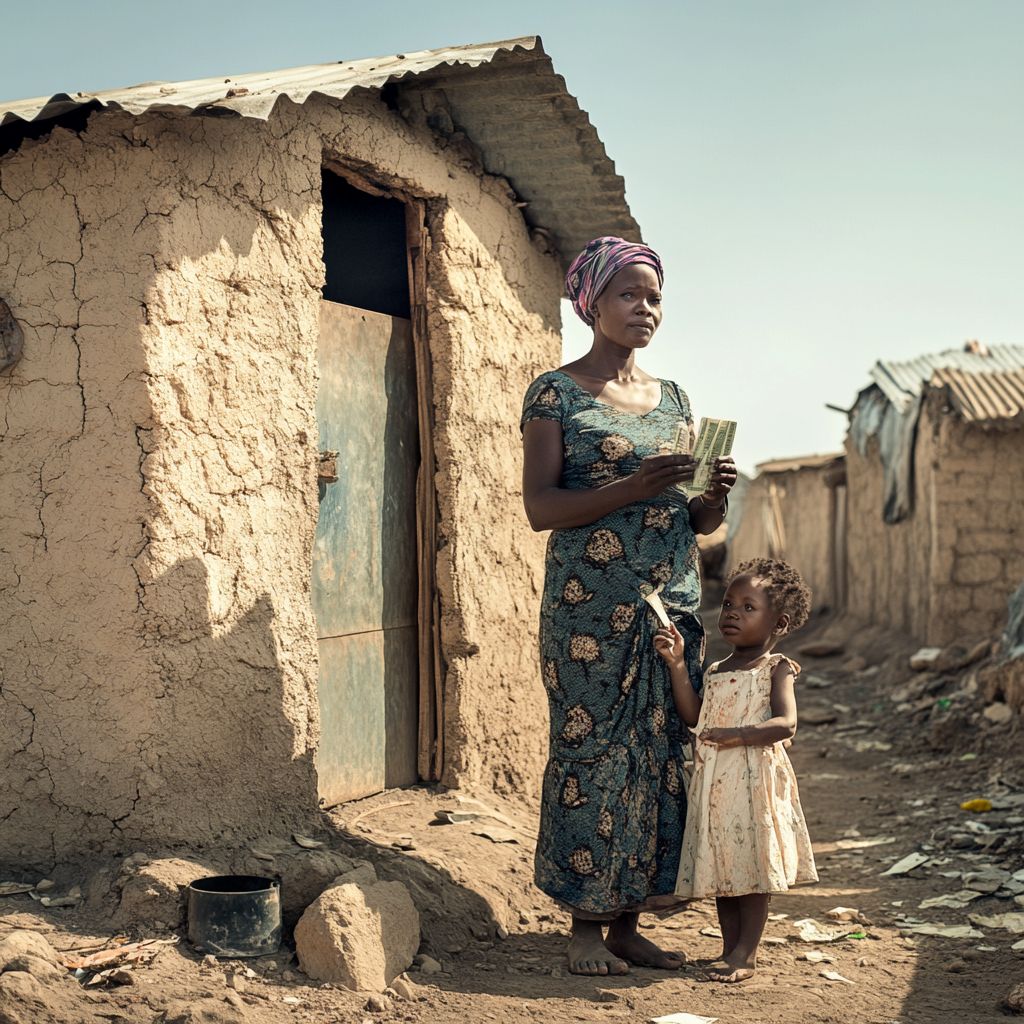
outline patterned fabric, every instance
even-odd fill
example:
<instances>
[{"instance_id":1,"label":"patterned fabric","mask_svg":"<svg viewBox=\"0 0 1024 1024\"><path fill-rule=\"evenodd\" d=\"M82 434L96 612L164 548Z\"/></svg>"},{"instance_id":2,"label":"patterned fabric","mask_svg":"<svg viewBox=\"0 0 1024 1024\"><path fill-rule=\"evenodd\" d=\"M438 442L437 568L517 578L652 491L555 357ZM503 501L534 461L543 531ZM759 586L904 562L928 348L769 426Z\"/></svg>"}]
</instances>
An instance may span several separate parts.
<instances>
[{"instance_id":1,"label":"patterned fabric","mask_svg":"<svg viewBox=\"0 0 1024 1024\"><path fill-rule=\"evenodd\" d=\"M650 247L637 243L631 243L614 236L604 236L588 243L570 266L566 281L567 293L578 316L590 327L595 323L591 311L596 300L614 275L626 266L636 263L645 263L654 267L657 273L659 285L663 284L663 272L660 258Z\"/></svg>"},{"instance_id":2,"label":"patterned fabric","mask_svg":"<svg viewBox=\"0 0 1024 1024\"><path fill-rule=\"evenodd\" d=\"M693 775L689 789L689 809L676 889L678 895L688 897L727 896L785 891L794 884L817 881L810 839L800 804L796 777L782 742L767 747L745 746L723 749L697 742ZM707 674L702 708L696 730L698 737L705 729L754 725L772 717L770 702L773 668L785 659L798 675L799 666L777 653L755 669L721 672L712 664Z\"/></svg>"},{"instance_id":3,"label":"patterned fabric","mask_svg":"<svg viewBox=\"0 0 1024 1024\"><path fill-rule=\"evenodd\" d=\"M691 678L699 681L705 634L697 612L700 602L699 555L685 500L663 495L622 508L588 526L552 531L548 544L540 629L542 674L550 705L550 755L544 779L540 831L535 864L537 887L563 904L592 917L652 906L656 896L671 905L685 820L683 761L684 727L675 710L667 666L654 650L653 637L660 625L639 592L642 584L663 585L662 601L684 637ZM662 398L657 408L644 415L623 413L597 400L565 373L547 372L532 383L525 398L522 422L537 418L559 421L564 437L563 489L592 488L636 472L641 459L672 443L680 419L692 423L688 399L672 382L662 381Z\"/></svg>"}]
</instances>

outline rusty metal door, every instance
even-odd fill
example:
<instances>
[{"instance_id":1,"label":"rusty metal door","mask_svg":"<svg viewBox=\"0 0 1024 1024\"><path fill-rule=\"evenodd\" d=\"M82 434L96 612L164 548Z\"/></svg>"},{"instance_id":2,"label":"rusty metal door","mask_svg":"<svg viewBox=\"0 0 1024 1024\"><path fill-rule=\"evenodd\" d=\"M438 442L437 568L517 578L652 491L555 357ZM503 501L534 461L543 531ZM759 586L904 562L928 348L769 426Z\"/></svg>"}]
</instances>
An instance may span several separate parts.
<instances>
[{"instance_id":1,"label":"rusty metal door","mask_svg":"<svg viewBox=\"0 0 1024 1024\"><path fill-rule=\"evenodd\" d=\"M321 496L313 559L312 602L319 635L319 695L322 735L316 761L321 803L327 806L417 781L418 654L417 603L416 479L419 460L415 354L410 321L322 300L318 354L320 380L316 412L322 450L337 450L338 482L320 485Z\"/></svg>"}]
</instances>

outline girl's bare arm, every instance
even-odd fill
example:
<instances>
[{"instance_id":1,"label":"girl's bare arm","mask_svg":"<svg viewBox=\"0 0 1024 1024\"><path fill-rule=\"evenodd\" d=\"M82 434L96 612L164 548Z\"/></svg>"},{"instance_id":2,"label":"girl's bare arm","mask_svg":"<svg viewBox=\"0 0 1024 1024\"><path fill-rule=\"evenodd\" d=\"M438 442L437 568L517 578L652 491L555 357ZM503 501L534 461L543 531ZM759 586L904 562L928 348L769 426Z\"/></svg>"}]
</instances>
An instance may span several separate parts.
<instances>
[{"instance_id":1,"label":"girl's bare arm","mask_svg":"<svg viewBox=\"0 0 1024 1024\"><path fill-rule=\"evenodd\" d=\"M684 639L674 625L659 630L654 639L655 648L668 665L674 701L677 711L687 726L692 728L697 724L702 704L702 698L694 691L684 657Z\"/></svg>"},{"instance_id":2,"label":"girl's bare arm","mask_svg":"<svg viewBox=\"0 0 1024 1024\"><path fill-rule=\"evenodd\" d=\"M795 676L788 661L781 661L773 671L770 701L772 717L762 723L736 728L711 729L700 736L701 740L723 748L745 745L752 746L767 746L794 737L797 725L797 713L794 689Z\"/></svg>"},{"instance_id":3,"label":"girl's bare arm","mask_svg":"<svg viewBox=\"0 0 1024 1024\"><path fill-rule=\"evenodd\" d=\"M692 458L687 455L664 455L645 458L636 473L596 488L582 489L567 489L559 486L563 468L563 432L560 424L554 420L534 419L524 423L523 499L529 521L534 530L565 529L588 525L629 504L659 495L669 486L692 479L694 470Z\"/></svg>"}]
</instances>

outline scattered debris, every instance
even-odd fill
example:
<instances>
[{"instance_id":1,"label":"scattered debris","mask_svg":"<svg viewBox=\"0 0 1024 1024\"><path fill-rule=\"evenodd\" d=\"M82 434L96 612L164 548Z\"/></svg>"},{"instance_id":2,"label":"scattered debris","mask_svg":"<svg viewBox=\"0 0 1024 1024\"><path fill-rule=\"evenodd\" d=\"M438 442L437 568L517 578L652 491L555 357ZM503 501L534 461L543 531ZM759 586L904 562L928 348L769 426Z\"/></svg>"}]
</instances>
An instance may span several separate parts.
<instances>
[{"instance_id":1,"label":"scattered debris","mask_svg":"<svg viewBox=\"0 0 1024 1024\"><path fill-rule=\"evenodd\" d=\"M179 940L178 935L168 939L151 939L130 943L123 943L82 958L70 958L62 955L60 959L64 966L71 970L80 970L92 971L97 968L130 963L144 964L153 960L164 947L177 944Z\"/></svg>"},{"instance_id":2,"label":"scattered debris","mask_svg":"<svg viewBox=\"0 0 1024 1024\"><path fill-rule=\"evenodd\" d=\"M699 934L703 936L721 939L723 937L720 929L711 926L700 929Z\"/></svg>"},{"instance_id":3,"label":"scattered debris","mask_svg":"<svg viewBox=\"0 0 1024 1024\"><path fill-rule=\"evenodd\" d=\"M973 813L978 812L987 812L992 810L992 802L987 799L972 799L960 804L960 810Z\"/></svg>"},{"instance_id":4,"label":"scattered debris","mask_svg":"<svg viewBox=\"0 0 1024 1024\"><path fill-rule=\"evenodd\" d=\"M847 983L848 984L854 984L856 983L846 978L837 972L828 970L824 970L819 972L821 976L831 981Z\"/></svg>"},{"instance_id":5,"label":"scattered debris","mask_svg":"<svg viewBox=\"0 0 1024 1024\"><path fill-rule=\"evenodd\" d=\"M952 894L946 894L924 900L918 905L918 909L927 909L937 907L952 909L964 909L970 902L984 894L968 889Z\"/></svg>"},{"instance_id":6,"label":"scattered debris","mask_svg":"<svg viewBox=\"0 0 1024 1024\"><path fill-rule=\"evenodd\" d=\"M472 829L472 834L487 838L496 843L518 842L518 837L510 829L495 827L482 827Z\"/></svg>"},{"instance_id":7,"label":"scattered debris","mask_svg":"<svg viewBox=\"0 0 1024 1024\"><path fill-rule=\"evenodd\" d=\"M702 1016L685 1012L679 1012L668 1015L650 1018L651 1024L713 1024L720 1019L713 1017Z\"/></svg>"},{"instance_id":8,"label":"scattered debris","mask_svg":"<svg viewBox=\"0 0 1024 1024\"><path fill-rule=\"evenodd\" d=\"M820 924L812 919L803 919L792 923L802 942L831 942L846 937L853 929L848 928L832 929L823 928Z\"/></svg>"},{"instance_id":9,"label":"scattered debris","mask_svg":"<svg viewBox=\"0 0 1024 1024\"><path fill-rule=\"evenodd\" d=\"M303 835L297 834L293 834L292 838L296 844L305 849L316 849L321 848L326 844L322 841L319 841Z\"/></svg>"},{"instance_id":10,"label":"scattered debris","mask_svg":"<svg viewBox=\"0 0 1024 1024\"><path fill-rule=\"evenodd\" d=\"M1003 998L1002 1005L1007 1009L1014 1013L1020 1013L1024 1012L1024 983L1018 983L1011 988Z\"/></svg>"},{"instance_id":11,"label":"scattered debris","mask_svg":"<svg viewBox=\"0 0 1024 1024\"><path fill-rule=\"evenodd\" d=\"M996 929L1003 929L1014 934L1024 934L1024 912L1011 912L993 916L985 916L973 914L968 915L968 920L974 925L978 927Z\"/></svg>"},{"instance_id":12,"label":"scattered debris","mask_svg":"<svg viewBox=\"0 0 1024 1024\"><path fill-rule=\"evenodd\" d=\"M895 863L880 875L884 876L892 876L903 875L916 868L921 866L930 859L927 855L919 852L913 852Z\"/></svg>"},{"instance_id":13,"label":"scattered debris","mask_svg":"<svg viewBox=\"0 0 1024 1024\"><path fill-rule=\"evenodd\" d=\"M914 934L939 936L949 938L984 938L984 934L966 925L953 926L940 924L916 924L909 930Z\"/></svg>"},{"instance_id":14,"label":"scattered debris","mask_svg":"<svg viewBox=\"0 0 1024 1024\"><path fill-rule=\"evenodd\" d=\"M845 921L864 922L864 919L858 910L853 908L838 907L826 912L826 916L838 921Z\"/></svg>"},{"instance_id":15,"label":"scattered debris","mask_svg":"<svg viewBox=\"0 0 1024 1024\"><path fill-rule=\"evenodd\" d=\"M894 844L896 841L895 837L877 837L866 839L839 839L836 844L837 848L844 850L859 849L864 849L876 846Z\"/></svg>"},{"instance_id":16,"label":"scattered debris","mask_svg":"<svg viewBox=\"0 0 1024 1024\"><path fill-rule=\"evenodd\" d=\"M829 954L816 949L810 949L798 955L797 960L801 959L813 963L820 963L824 962L831 963L835 962L835 957Z\"/></svg>"},{"instance_id":17,"label":"scattered debris","mask_svg":"<svg viewBox=\"0 0 1024 1024\"><path fill-rule=\"evenodd\" d=\"M925 671L934 668L942 654L942 649L935 647L923 647L910 657L909 662L910 668L915 671Z\"/></svg>"},{"instance_id":18,"label":"scattered debris","mask_svg":"<svg viewBox=\"0 0 1024 1024\"><path fill-rule=\"evenodd\" d=\"M19 894L32 891L35 887L34 885L9 881L0 882L0 896Z\"/></svg>"}]
</instances>

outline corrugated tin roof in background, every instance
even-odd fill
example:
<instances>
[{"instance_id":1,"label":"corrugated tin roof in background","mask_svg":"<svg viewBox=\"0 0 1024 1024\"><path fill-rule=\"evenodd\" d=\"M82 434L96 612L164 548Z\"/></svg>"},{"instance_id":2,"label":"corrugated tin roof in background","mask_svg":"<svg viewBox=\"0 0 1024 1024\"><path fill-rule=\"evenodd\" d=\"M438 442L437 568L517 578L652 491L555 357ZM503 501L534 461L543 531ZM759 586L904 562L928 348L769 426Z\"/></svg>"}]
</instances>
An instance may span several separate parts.
<instances>
[{"instance_id":1,"label":"corrugated tin roof in background","mask_svg":"<svg viewBox=\"0 0 1024 1024\"><path fill-rule=\"evenodd\" d=\"M915 397L920 394L925 383L931 379L934 371L941 368L957 369L966 375L1024 368L1024 346L990 346L987 355L965 350L947 350L940 353L920 356L905 362L877 362L870 372L870 376L887 397L901 412L906 410Z\"/></svg>"},{"instance_id":2,"label":"corrugated tin roof in background","mask_svg":"<svg viewBox=\"0 0 1024 1024\"><path fill-rule=\"evenodd\" d=\"M1024 426L1024 370L1005 370L981 373L969 373L953 368L941 368L934 371L930 381L931 386L945 389L953 406L965 421L991 425L998 421L1000 426Z\"/></svg>"},{"instance_id":3,"label":"corrugated tin roof in background","mask_svg":"<svg viewBox=\"0 0 1024 1024\"><path fill-rule=\"evenodd\" d=\"M342 100L354 88L378 90L393 82L402 91L443 90L455 125L481 150L486 171L506 177L522 200L529 202L523 213L530 226L546 229L567 264L591 238L612 233L637 242L642 236L626 202L624 185L588 117L567 90L564 79L556 74L539 38L530 36L505 41L303 67L271 72L171 83L153 82L129 88L92 93L81 92L0 104L0 127L28 121L42 121L72 112L86 105L132 113L159 112L185 116L210 116L267 119L282 96L299 105L315 94Z\"/></svg>"},{"instance_id":4,"label":"corrugated tin roof in background","mask_svg":"<svg viewBox=\"0 0 1024 1024\"><path fill-rule=\"evenodd\" d=\"M757 464L755 468L760 473L777 473L808 468L821 468L846 457L843 452L828 454L819 454L785 459L773 460Z\"/></svg>"}]
</instances>

